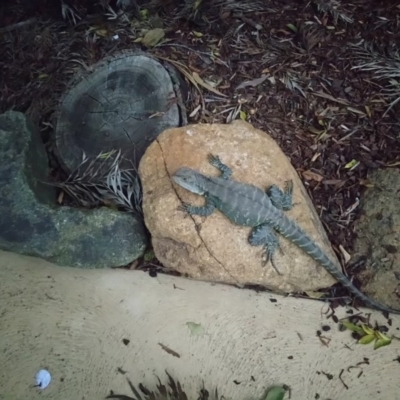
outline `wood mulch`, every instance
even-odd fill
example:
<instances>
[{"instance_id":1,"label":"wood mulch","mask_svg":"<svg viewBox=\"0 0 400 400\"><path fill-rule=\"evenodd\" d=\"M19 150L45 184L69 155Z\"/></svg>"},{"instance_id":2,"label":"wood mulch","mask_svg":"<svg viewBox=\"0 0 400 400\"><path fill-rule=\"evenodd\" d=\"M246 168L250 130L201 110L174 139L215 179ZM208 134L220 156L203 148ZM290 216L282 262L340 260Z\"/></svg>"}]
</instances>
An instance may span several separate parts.
<instances>
[{"instance_id":1,"label":"wood mulch","mask_svg":"<svg viewBox=\"0 0 400 400\"><path fill-rule=\"evenodd\" d=\"M190 8L182 11L181 1L152 2L154 8L149 11L118 11L116 4L102 0L103 7L88 1L69 1L75 20L66 12L63 19L61 2L38 0L34 2L16 0L2 2L0 13L0 111L13 110L27 113L39 127L47 147L51 149L52 115L73 74L118 51L142 47L137 41L143 28L150 29L163 25L166 30L165 41L148 51L180 63L186 70L199 76L201 94L193 89L188 108L189 122L228 122L233 118L243 118L258 128L268 131L278 142L302 178L327 230L332 244L343 261L343 249L351 254L354 238L353 223L357 216L359 200L368 184L367 175L369 169L400 166L399 102L388 111L389 104L400 95L400 87L389 97L390 80L379 78L378 74L383 71L377 54L389 54L394 62L393 78L400 82L400 6L394 1L356 0L350 3L327 0L269 1L253 0L246 3L247 10L226 7L233 2L203 0L196 13ZM372 71L363 71L355 67L372 61L377 68ZM374 52L361 51L363 44L376 46ZM52 158L52 166L57 170L57 163ZM397 42L397 71L395 62ZM212 86L208 91L202 84ZM180 9L182 18L176 16ZM134 18L142 15L142 21Z\"/></svg>"}]
</instances>

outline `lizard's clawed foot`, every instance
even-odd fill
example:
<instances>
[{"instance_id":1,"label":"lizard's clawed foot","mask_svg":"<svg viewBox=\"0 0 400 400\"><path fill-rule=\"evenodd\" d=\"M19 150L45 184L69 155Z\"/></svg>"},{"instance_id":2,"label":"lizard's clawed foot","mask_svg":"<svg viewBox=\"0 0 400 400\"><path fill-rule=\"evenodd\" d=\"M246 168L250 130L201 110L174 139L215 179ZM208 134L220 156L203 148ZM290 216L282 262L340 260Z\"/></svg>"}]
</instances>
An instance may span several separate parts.
<instances>
[{"instance_id":1,"label":"lizard's clawed foot","mask_svg":"<svg viewBox=\"0 0 400 400\"><path fill-rule=\"evenodd\" d=\"M279 241L277 245L279 251L283 256L284 254L284 252L281 246L280 245Z\"/></svg>"},{"instance_id":2,"label":"lizard's clawed foot","mask_svg":"<svg viewBox=\"0 0 400 400\"><path fill-rule=\"evenodd\" d=\"M277 267L275 263L273 258L271 256L271 264L275 270L278 275L283 275Z\"/></svg>"},{"instance_id":3,"label":"lizard's clawed foot","mask_svg":"<svg viewBox=\"0 0 400 400\"><path fill-rule=\"evenodd\" d=\"M219 156L211 154L208 154L207 158L208 158L209 163L214 166L216 164L222 163L221 162L221 161L219 157Z\"/></svg>"},{"instance_id":4,"label":"lizard's clawed foot","mask_svg":"<svg viewBox=\"0 0 400 400\"><path fill-rule=\"evenodd\" d=\"M265 249L263 253L263 258L262 256L263 262L263 267L265 267L268 263L270 261L273 268L274 268L278 275L283 275L277 267L275 263L274 258L270 251L267 249ZM280 246L279 247L280 249Z\"/></svg>"},{"instance_id":5,"label":"lizard's clawed foot","mask_svg":"<svg viewBox=\"0 0 400 400\"><path fill-rule=\"evenodd\" d=\"M189 213L190 208L190 204L186 203L183 203L177 207L177 210L182 211L188 213Z\"/></svg>"},{"instance_id":6,"label":"lizard's clawed foot","mask_svg":"<svg viewBox=\"0 0 400 400\"><path fill-rule=\"evenodd\" d=\"M285 181L285 185L284 189L285 193L292 194L293 190L293 181L291 180L287 180L289 181Z\"/></svg>"},{"instance_id":7,"label":"lizard's clawed foot","mask_svg":"<svg viewBox=\"0 0 400 400\"><path fill-rule=\"evenodd\" d=\"M292 180L287 180L285 184L284 190L281 190L276 184L272 185L268 188L266 192L270 199L273 205L277 208L281 210L286 211L290 210L293 206L292 202L293 188L293 184Z\"/></svg>"},{"instance_id":8,"label":"lizard's clawed foot","mask_svg":"<svg viewBox=\"0 0 400 400\"><path fill-rule=\"evenodd\" d=\"M222 163L221 159L217 155L209 154L208 156L208 160L211 165L220 170L221 174L220 178L229 180L232 174L232 170L226 165Z\"/></svg>"},{"instance_id":9,"label":"lizard's clawed foot","mask_svg":"<svg viewBox=\"0 0 400 400\"><path fill-rule=\"evenodd\" d=\"M284 207L285 210L289 210L293 208L293 207L298 205L301 203L293 203L293 181L291 180L289 180L285 182L284 196L285 196Z\"/></svg>"}]
</instances>

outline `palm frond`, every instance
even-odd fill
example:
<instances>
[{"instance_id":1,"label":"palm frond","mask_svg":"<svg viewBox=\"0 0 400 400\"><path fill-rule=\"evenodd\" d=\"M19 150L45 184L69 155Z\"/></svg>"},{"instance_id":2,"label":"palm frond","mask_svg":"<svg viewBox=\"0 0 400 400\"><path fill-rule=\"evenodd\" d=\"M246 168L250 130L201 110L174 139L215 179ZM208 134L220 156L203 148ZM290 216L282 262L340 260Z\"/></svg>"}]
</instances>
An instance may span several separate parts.
<instances>
[{"instance_id":1,"label":"palm frond","mask_svg":"<svg viewBox=\"0 0 400 400\"><path fill-rule=\"evenodd\" d=\"M301 94L305 99L306 97L305 90L301 87L302 82L301 82L300 78L294 75L289 72L287 72L280 80L285 86L285 87L294 92L296 90L301 93Z\"/></svg>"},{"instance_id":2,"label":"palm frond","mask_svg":"<svg viewBox=\"0 0 400 400\"><path fill-rule=\"evenodd\" d=\"M66 4L62 1L61 2L61 7L62 17L66 20L72 21L75 26L77 23L76 19L81 19L81 18L74 8Z\"/></svg>"},{"instance_id":3,"label":"palm frond","mask_svg":"<svg viewBox=\"0 0 400 400\"><path fill-rule=\"evenodd\" d=\"M319 12L326 13L331 15L333 19L335 24L337 24L338 20L342 20L343 22L350 23L354 22L353 18L350 17L346 11L341 9L342 6L340 2L336 0L313 0L313 3L316 4L317 8Z\"/></svg>"},{"instance_id":4,"label":"palm frond","mask_svg":"<svg viewBox=\"0 0 400 400\"><path fill-rule=\"evenodd\" d=\"M386 46L382 48L379 48L370 43L360 43L351 45L352 53L352 57L356 64L352 69L368 72L372 72L375 79L385 81L385 86L381 92L383 96L388 98L393 99L390 104L384 115L386 115L396 104L400 102L400 51L397 46L395 47Z\"/></svg>"},{"instance_id":5,"label":"palm frond","mask_svg":"<svg viewBox=\"0 0 400 400\"><path fill-rule=\"evenodd\" d=\"M93 207L102 204L110 204L121 208L138 216L142 216L142 189L140 179L132 162L132 169L121 168L122 158L120 150L107 153L100 153L97 157L90 159L83 154L82 161L79 165L64 182L54 182L53 185L59 187L69 194L75 201L79 205L86 207Z\"/></svg>"}]
</instances>

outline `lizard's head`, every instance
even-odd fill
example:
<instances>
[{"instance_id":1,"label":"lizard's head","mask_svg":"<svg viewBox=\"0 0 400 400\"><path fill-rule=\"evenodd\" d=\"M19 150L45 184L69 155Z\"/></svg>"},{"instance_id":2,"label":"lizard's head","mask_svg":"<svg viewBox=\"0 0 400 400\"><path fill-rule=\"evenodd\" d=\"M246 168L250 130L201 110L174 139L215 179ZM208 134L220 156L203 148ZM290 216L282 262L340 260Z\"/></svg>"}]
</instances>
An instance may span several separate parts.
<instances>
[{"instance_id":1,"label":"lizard's head","mask_svg":"<svg viewBox=\"0 0 400 400\"><path fill-rule=\"evenodd\" d=\"M199 176L198 172L194 170L187 167L181 167L172 177L173 181L182 187L188 190L193 193L200 194L198 195L203 195L205 192L201 184L201 176Z\"/></svg>"}]
</instances>

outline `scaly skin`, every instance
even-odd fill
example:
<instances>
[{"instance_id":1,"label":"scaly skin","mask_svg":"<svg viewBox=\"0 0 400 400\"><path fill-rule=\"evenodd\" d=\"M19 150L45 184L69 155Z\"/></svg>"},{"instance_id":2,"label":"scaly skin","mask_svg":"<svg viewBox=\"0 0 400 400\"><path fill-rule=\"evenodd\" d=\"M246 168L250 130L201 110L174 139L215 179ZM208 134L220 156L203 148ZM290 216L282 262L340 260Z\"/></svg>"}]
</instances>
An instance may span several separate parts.
<instances>
[{"instance_id":1,"label":"scaly skin","mask_svg":"<svg viewBox=\"0 0 400 400\"><path fill-rule=\"evenodd\" d=\"M255 186L230 180L232 172L230 168L223 164L218 157L209 156L210 163L221 171L221 177L213 177L204 175L195 170L185 167L181 168L173 175L173 179L177 184L194 193L204 196L206 200L206 206L200 207L184 204L179 208L193 215L209 216L217 209L236 225L252 227L252 232L249 237L249 243L254 246L263 245L267 255L276 271L280 273L274 262L274 253L279 244L275 231L279 233L295 244L316 261L320 263L333 277L347 288L367 305L373 308L386 312L400 314L399 310L392 309L378 303L368 297L355 287L352 283L336 266L308 235L293 221L284 214L283 210L289 210L292 206L292 185L290 181L284 192L274 185L269 188L267 193Z\"/></svg>"}]
</instances>

